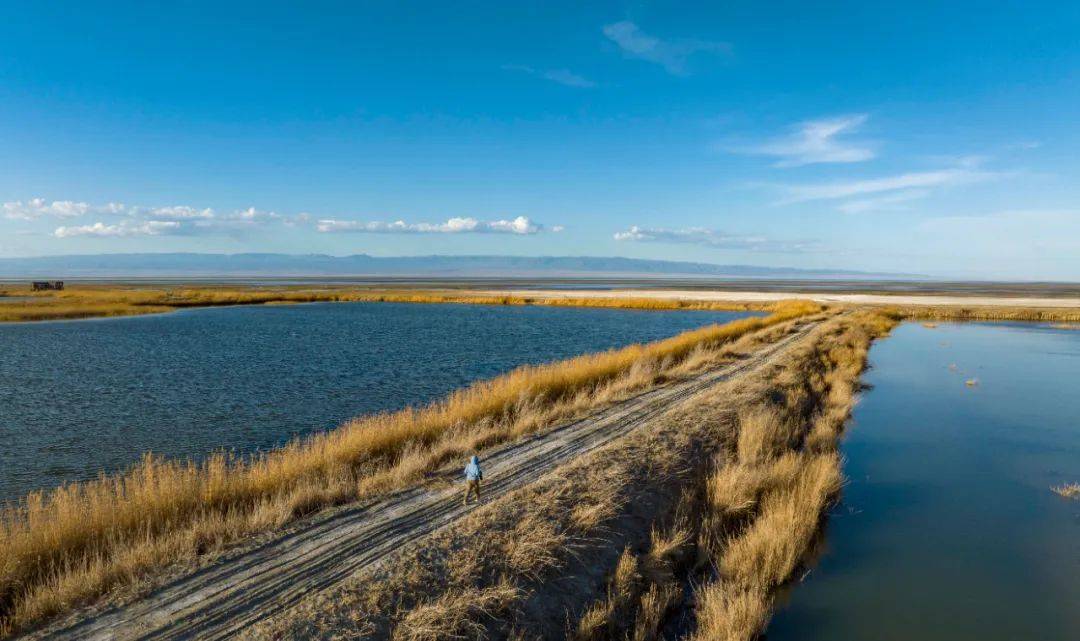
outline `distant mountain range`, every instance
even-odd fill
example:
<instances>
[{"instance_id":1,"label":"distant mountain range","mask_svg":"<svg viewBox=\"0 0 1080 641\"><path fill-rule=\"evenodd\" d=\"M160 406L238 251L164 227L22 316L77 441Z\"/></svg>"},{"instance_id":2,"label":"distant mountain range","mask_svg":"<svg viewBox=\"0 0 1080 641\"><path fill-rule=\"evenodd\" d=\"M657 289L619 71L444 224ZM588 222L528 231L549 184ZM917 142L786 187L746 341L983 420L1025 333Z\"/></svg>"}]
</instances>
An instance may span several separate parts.
<instances>
[{"instance_id":1,"label":"distant mountain range","mask_svg":"<svg viewBox=\"0 0 1080 641\"><path fill-rule=\"evenodd\" d=\"M364 277L368 276L487 277L509 277L686 276L751 278L870 278L912 276L840 270L814 270L637 259L616 257L423 256L377 257L364 254L335 256L317 254L301 255L265 253L222 254L179 253L141 253L129 254L74 255L21 258L0 258L0 278L48 278L199 277Z\"/></svg>"}]
</instances>

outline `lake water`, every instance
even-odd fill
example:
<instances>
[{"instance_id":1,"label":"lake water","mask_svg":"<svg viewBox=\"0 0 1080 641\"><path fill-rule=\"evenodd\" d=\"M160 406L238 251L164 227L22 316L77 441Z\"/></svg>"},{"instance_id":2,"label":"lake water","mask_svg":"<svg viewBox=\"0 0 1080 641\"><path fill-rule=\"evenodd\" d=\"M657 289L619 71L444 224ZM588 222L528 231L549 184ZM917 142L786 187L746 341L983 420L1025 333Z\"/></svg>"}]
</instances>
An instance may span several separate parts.
<instances>
[{"instance_id":1,"label":"lake water","mask_svg":"<svg viewBox=\"0 0 1080 641\"><path fill-rule=\"evenodd\" d=\"M755 314L738 312L605 310L578 308L369 303L290 305L189 310L158 316L63 322L0 324L0 502L24 495L27 491L126 467L147 450L171 457L198 457L221 447L246 452L278 446L295 436L331 428L354 416L427 402L475 380L491 377L524 364L535 364L638 342L651 341L714 322L720 323Z\"/></svg>"},{"instance_id":2,"label":"lake water","mask_svg":"<svg viewBox=\"0 0 1080 641\"><path fill-rule=\"evenodd\" d=\"M849 483L827 523L823 554L810 573L780 604L767 633L767 640L937 641L1080 640L1080 501L1067 501L1048 491L1050 486L1080 480L1080 331L1014 324L945 324L935 330L907 323L873 348L867 381L874 386L857 407L843 449ZM964 384L977 378L977 387Z\"/></svg>"}]
</instances>

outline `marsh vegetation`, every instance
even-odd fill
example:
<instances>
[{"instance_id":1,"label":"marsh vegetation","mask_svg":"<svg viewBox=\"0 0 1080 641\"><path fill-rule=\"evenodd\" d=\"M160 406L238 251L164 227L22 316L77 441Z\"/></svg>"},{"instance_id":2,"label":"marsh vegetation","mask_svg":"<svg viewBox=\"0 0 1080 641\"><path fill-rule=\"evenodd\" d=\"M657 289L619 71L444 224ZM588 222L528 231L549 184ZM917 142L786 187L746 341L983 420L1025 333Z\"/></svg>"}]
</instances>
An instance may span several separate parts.
<instances>
[{"instance_id":1,"label":"marsh vegetation","mask_svg":"<svg viewBox=\"0 0 1080 641\"><path fill-rule=\"evenodd\" d=\"M21 626L55 614L118 586L132 585L154 570L207 555L250 534L271 530L322 507L377 495L416 481L450 460L546 428L663 381L691 374L714 362L719 350L743 337L822 310L816 305L794 302L777 306L773 314L694 330L666 340L583 356L548 365L523 367L505 375L470 386L427 406L360 418L330 432L300 440L280 449L250 458L216 454L200 462L171 461L149 456L126 473L32 494L0 514L0 547L7 552L0 561L0 606L5 627Z\"/></svg>"},{"instance_id":2,"label":"marsh vegetation","mask_svg":"<svg viewBox=\"0 0 1080 641\"><path fill-rule=\"evenodd\" d=\"M372 575L363 575L247 632L250 639L293 638L330 639L346 628L361 638L384 639L504 638L653 639L668 631L711 639L752 639L765 623L775 590L792 576L816 534L823 510L839 490L841 479L836 443L854 396L870 339L891 327L892 320L870 315L831 320L783 358L746 381L714 389L593 455L574 461L538 483L493 502L389 561Z\"/></svg>"}]
</instances>

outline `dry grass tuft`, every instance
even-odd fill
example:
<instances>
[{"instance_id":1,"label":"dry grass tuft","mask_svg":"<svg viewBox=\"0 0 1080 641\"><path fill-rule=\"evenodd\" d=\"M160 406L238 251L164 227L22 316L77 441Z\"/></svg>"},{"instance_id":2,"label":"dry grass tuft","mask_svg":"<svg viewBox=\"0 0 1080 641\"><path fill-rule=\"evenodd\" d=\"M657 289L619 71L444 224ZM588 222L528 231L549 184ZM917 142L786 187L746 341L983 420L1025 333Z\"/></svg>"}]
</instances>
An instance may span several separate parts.
<instances>
[{"instance_id":1,"label":"dry grass tuft","mask_svg":"<svg viewBox=\"0 0 1080 641\"><path fill-rule=\"evenodd\" d=\"M762 500L760 515L745 533L731 541L721 560L721 572L725 578L747 588L771 589L787 580L797 566L809 542L817 530L821 515L828 502L840 489L842 482L839 460L835 454L821 454L810 456L801 466L798 474L790 485L767 493Z\"/></svg>"},{"instance_id":2,"label":"dry grass tuft","mask_svg":"<svg viewBox=\"0 0 1080 641\"><path fill-rule=\"evenodd\" d=\"M1069 483L1058 486L1051 487L1052 491L1062 497L1068 499L1080 499L1080 483Z\"/></svg>"},{"instance_id":3,"label":"dry grass tuft","mask_svg":"<svg viewBox=\"0 0 1080 641\"><path fill-rule=\"evenodd\" d=\"M788 418L782 415L777 407L762 406L740 413L739 420L740 429L737 444L737 455L740 462L747 465L762 463L784 451L789 450L797 431L788 423Z\"/></svg>"},{"instance_id":4,"label":"dry grass tuft","mask_svg":"<svg viewBox=\"0 0 1080 641\"><path fill-rule=\"evenodd\" d=\"M508 607L517 601L520 595L520 589L508 583L501 583L494 586L483 588L472 588L448 592L431 602L419 605L409 611L392 633L391 639L403 641L442 641L446 639L486 639L486 628L482 621L502 616Z\"/></svg>"},{"instance_id":5,"label":"dry grass tuft","mask_svg":"<svg viewBox=\"0 0 1080 641\"><path fill-rule=\"evenodd\" d=\"M770 615L770 599L767 592L757 589L734 588L718 582L701 587L696 594L696 612L699 623L693 639L713 641L750 641L756 638L763 629Z\"/></svg>"}]
</instances>

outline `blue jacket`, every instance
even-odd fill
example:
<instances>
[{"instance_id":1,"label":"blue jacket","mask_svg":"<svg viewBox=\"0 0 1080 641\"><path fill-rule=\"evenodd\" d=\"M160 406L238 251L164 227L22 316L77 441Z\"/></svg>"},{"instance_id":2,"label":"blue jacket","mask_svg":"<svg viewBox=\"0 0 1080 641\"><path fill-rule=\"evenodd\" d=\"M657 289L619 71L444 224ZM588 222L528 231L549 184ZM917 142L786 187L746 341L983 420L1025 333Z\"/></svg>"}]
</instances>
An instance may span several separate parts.
<instances>
[{"instance_id":1,"label":"blue jacket","mask_svg":"<svg viewBox=\"0 0 1080 641\"><path fill-rule=\"evenodd\" d=\"M478 456L472 456L472 457L464 472L467 480L482 480L483 474L479 464Z\"/></svg>"}]
</instances>

